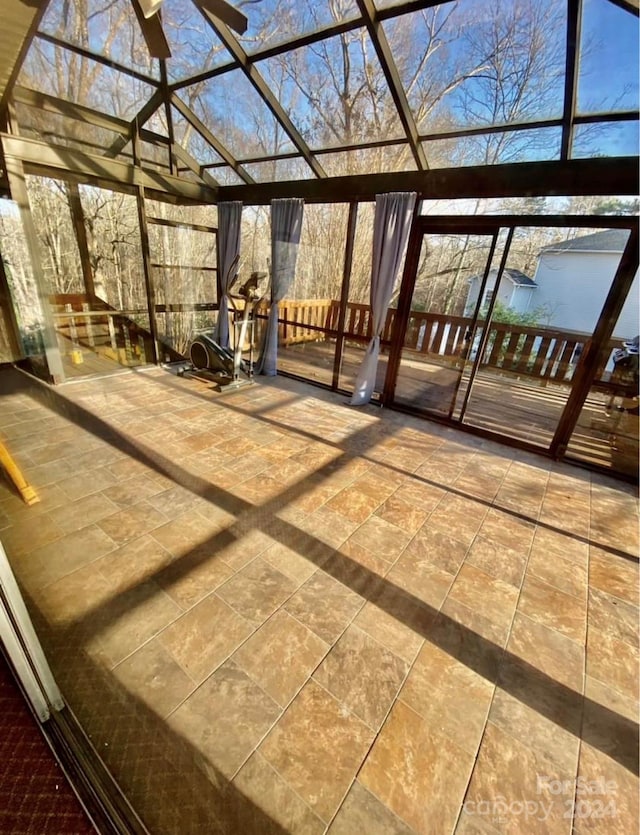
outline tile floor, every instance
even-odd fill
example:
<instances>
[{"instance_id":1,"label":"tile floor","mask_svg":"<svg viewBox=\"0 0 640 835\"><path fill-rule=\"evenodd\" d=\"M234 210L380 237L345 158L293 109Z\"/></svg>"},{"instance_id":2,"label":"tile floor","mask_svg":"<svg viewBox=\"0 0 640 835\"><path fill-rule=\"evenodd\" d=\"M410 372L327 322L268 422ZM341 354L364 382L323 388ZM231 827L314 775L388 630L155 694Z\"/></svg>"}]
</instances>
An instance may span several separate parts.
<instances>
[{"instance_id":1,"label":"tile floor","mask_svg":"<svg viewBox=\"0 0 640 835\"><path fill-rule=\"evenodd\" d=\"M206 385L155 368L49 389L12 370L0 373L0 432L40 495L42 503L27 509L4 482L0 484L0 534L66 698L152 833L293 833L343 835L514 833L625 833L637 831L638 695L638 509L634 491L626 485L393 412L350 408L344 398L283 378L269 379L232 395L217 397Z\"/></svg>"}]
</instances>

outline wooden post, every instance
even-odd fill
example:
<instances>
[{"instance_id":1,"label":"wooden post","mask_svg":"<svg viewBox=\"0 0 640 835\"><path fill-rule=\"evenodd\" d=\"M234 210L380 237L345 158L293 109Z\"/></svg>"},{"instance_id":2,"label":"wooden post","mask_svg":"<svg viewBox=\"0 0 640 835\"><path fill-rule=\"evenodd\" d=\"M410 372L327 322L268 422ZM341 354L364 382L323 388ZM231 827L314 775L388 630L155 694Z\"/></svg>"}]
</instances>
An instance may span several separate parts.
<instances>
[{"instance_id":1,"label":"wooden post","mask_svg":"<svg viewBox=\"0 0 640 835\"><path fill-rule=\"evenodd\" d=\"M138 185L136 189L136 196L144 276L149 320L149 329L152 335L153 357L154 364L158 364L162 356L161 347L159 343L156 310L155 287L152 276L151 259L149 249L149 237L145 203L145 192L143 186ZM139 157L139 140L137 129L133 138L134 162L138 165Z\"/></svg>"},{"instance_id":2,"label":"wooden post","mask_svg":"<svg viewBox=\"0 0 640 835\"><path fill-rule=\"evenodd\" d=\"M71 182L67 182L66 186L68 199L76 241L78 246L85 290L91 301L95 298L96 294L93 274L84 215L82 207L78 184Z\"/></svg>"}]
</instances>

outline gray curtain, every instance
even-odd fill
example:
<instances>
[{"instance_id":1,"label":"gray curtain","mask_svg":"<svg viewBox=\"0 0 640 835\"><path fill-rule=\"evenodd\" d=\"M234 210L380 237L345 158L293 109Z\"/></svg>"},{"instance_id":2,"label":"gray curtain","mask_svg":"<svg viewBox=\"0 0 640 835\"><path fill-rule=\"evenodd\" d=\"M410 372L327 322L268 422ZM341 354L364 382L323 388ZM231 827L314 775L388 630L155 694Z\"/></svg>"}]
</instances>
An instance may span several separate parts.
<instances>
[{"instance_id":1,"label":"gray curtain","mask_svg":"<svg viewBox=\"0 0 640 835\"><path fill-rule=\"evenodd\" d=\"M218 230L217 243L219 252L220 288L219 312L215 332L215 339L223 347L229 347L229 327L228 314L229 310L228 295L231 283L235 277L237 271L233 265L240 253L242 202L236 201L234 202L223 202L218 205Z\"/></svg>"},{"instance_id":2,"label":"gray curtain","mask_svg":"<svg viewBox=\"0 0 640 835\"><path fill-rule=\"evenodd\" d=\"M258 370L263 375L273 376L277 375L278 321L279 309L278 304L287 294L294 279L297 256L303 218L304 200L296 198L275 200L271 201L271 303Z\"/></svg>"},{"instance_id":3,"label":"gray curtain","mask_svg":"<svg viewBox=\"0 0 640 835\"><path fill-rule=\"evenodd\" d=\"M367 348L355 382L354 392L350 401L351 405L364 405L370 401L375 385L381 335L383 330L389 305L408 238L416 197L416 193L390 193L376 196L376 204L374 224L373 251L370 299L372 322L372 338Z\"/></svg>"}]
</instances>

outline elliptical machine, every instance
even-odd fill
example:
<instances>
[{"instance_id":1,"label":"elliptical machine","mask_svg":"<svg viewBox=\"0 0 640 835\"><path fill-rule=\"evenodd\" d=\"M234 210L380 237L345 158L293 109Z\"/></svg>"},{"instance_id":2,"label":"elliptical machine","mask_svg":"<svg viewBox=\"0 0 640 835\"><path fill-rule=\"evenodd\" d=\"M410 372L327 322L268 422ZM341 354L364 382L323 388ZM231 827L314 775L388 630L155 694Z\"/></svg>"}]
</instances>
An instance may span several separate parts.
<instances>
[{"instance_id":1,"label":"elliptical machine","mask_svg":"<svg viewBox=\"0 0 640 835\"><path fill-rule=\"evenodd\" d=\"M210 333L202 333L191 342L189 353L193 370L187 373L191 376L211 376L218 385L227 392L253 383L254 369L254 310L266 295L259 290L259 285L267 276L267 272L252 272L248 280L238 288L237 294L228 294L233 314L231 347L227 348L220 345ZM227 285L231 289L238 279L237 266L239 258L235 257L228 274L236 273ZM243 349L248 337L249 344L249 355L248 360L243 359Z\"/></svg>"}]
</instances>

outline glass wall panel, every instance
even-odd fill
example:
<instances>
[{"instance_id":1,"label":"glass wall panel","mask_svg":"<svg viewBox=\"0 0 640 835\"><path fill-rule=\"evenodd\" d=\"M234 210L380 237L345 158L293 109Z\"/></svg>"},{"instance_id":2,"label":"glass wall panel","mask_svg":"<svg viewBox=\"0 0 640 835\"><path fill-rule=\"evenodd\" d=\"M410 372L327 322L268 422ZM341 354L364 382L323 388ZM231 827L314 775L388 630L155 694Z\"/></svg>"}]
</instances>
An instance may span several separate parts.
<instances>
[{"instance_id":1,"label":"glass wall panel","mask_svg":"<svg viewBox=\"0 0 640 835\"><path fill-rule=\"evenodd\" d=\"M640 152L640 123L636 121L622 121L620 122L604 122L592 124L579 125L575 126L572 154L572 158L581 158L607 156L637 156Z\"/></svg>"},{"instance_id":2,"label":"glass wall panel","mask_svg":"<svg viewBox=\"0 0 640 835\"><path fill-rule=\"evenodd\" d=\"M612 339L604 352L598 373L583 407L567 448L567 457L606 467L617 473L638 479L639 447L639 397L638 310L640 306L638 279L637 274L615 328Z\"/></svg>"},{"instance_id":3,"label":"glass wall panel","mask_svg":"<svg viewBox=\"0 0 640 835\"><path fill-rule=\"evenodd\" d=\"M496 251L493 257L493 269L489 275L489 281L482 292L483 279L491 252L493 236L489 234L426 233L423 237L419 263L411 300L411 309L404 339L393 402L449 418L458 416L469 384L470 372L482 334L482 327L474 328L474 317L490 293L492 273L494 280L501 253Z\"/></svg>"},{"instance_id":4,"label":"glass wall panel","mask_svg":"<svg viewBox=\"0 0 640 835\"><path fill-rule=\"evenodd\" d=\"M8 200L0 200L0 247L8 285L16 317L23 355L30 358L34 371L44 379L48 379L48 369L44 351L43 332L45 325L45 318L32 270L31 259L17 204Z\"/></svg>"},{"instance_id":5,"label":"glass wall panel","mask_svg":"<svg viewBox=\"0 0 640 835\"><path fill-rule=\"evenodd\" d=\"M158 334L161 341L183 356L188 356L190 342L198 332L212 329L215 323L217 298L216 243L215 232L198 231L188 227L177 228L153 222L148 223L150 252L157 309Z\"/></svg>"},{"instance_id":6,"label":"glass wall panel","mask_svg":"<svg viewBox=\"0 0 640 835\"><path fill-rule=\"evenodd\" d=\"M476 347L482 354L463 422L548 448L570 394L575 370L586 342L592 335L629 234L628 230L584 228L518 227L515 232L500 285L489 288L490 296L482 302L484 306L495 296L495 303L485 345Z\"/></svg>"},{"instance_id":7,"label":"glass wall panel","mask_svg":"<svg viewBox=\"0 0 640 835\"><path fill-rule=\"evenodd\" d=\"M356 376L370 338L370 288L375 208L375 203L359 203L358 208L352 267L345 318L342 358L339 376L339 388L353 393ZM383 389L388 359L389 345L382 342L377 376L374 392L374 400L378 398ZM391 303L393 310L389 315L390 324L398 301L394 298ZM385 328L386 336L390 328Z\"/></svg>"},{"instance_id":8,"label":"glass wall panel","mask_svg":"<svg viewBox=\"0 0 640 835\"><path fill-rule=\"evenodd\" d=\"M280 306L280 331L278 361L278 369L329 385L332 383L343 271L348 211L348 207L341 204L327 205L305 205L303 223L294 282Z\"/></svg>"}]
</instances>

